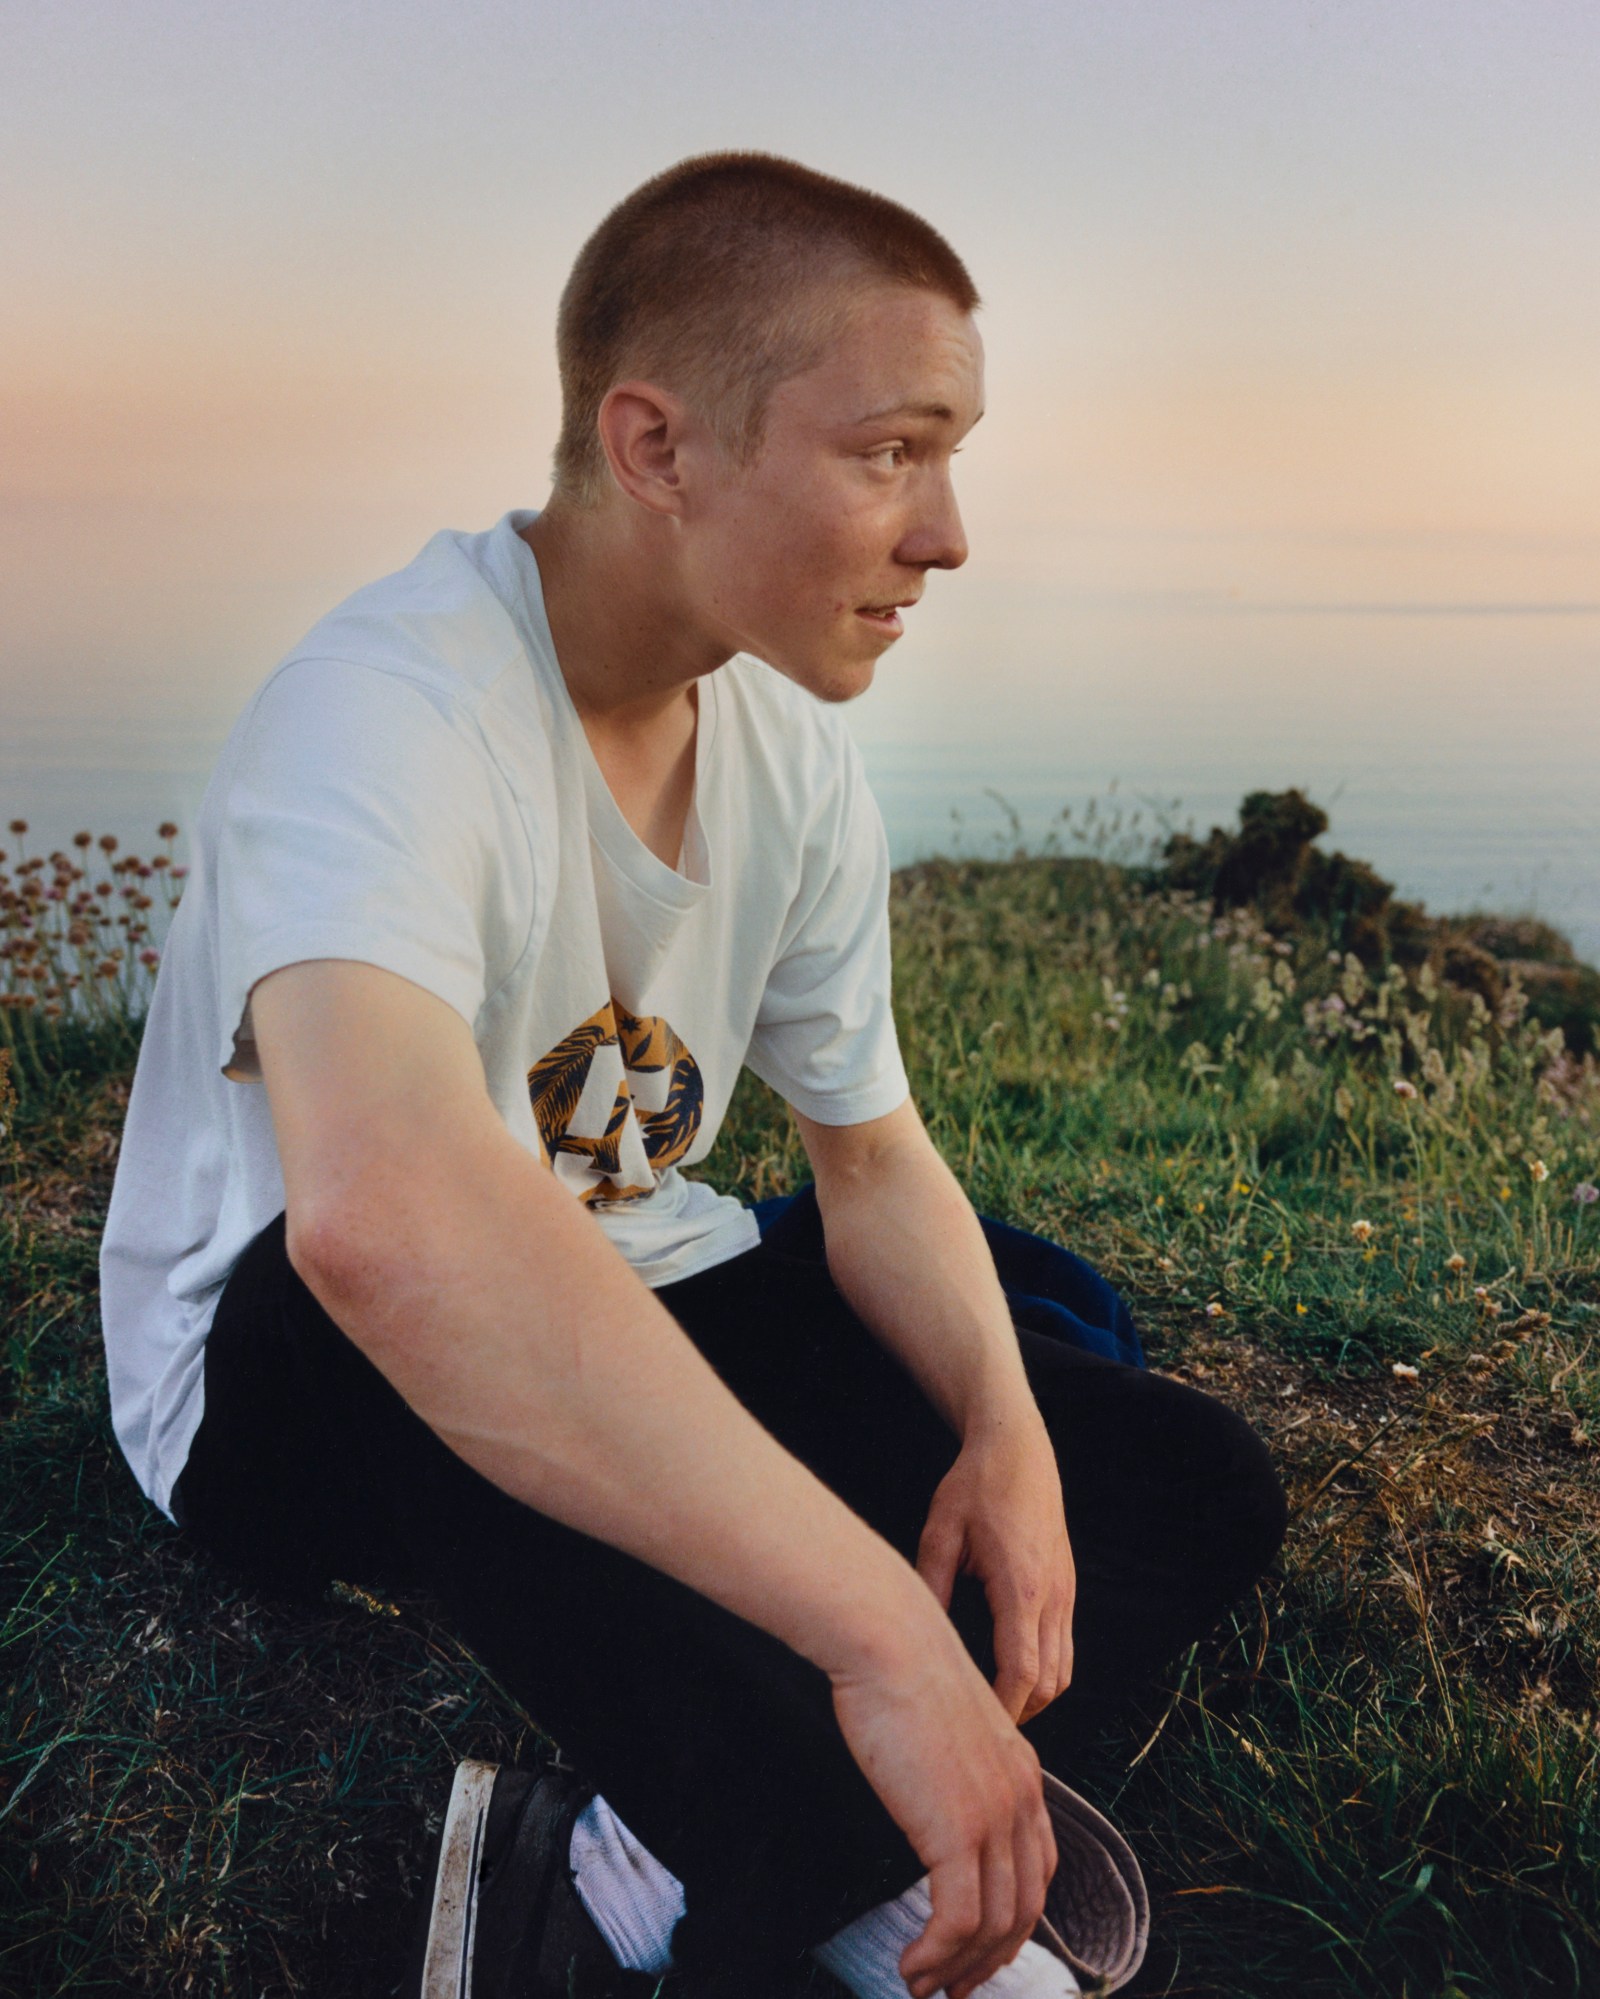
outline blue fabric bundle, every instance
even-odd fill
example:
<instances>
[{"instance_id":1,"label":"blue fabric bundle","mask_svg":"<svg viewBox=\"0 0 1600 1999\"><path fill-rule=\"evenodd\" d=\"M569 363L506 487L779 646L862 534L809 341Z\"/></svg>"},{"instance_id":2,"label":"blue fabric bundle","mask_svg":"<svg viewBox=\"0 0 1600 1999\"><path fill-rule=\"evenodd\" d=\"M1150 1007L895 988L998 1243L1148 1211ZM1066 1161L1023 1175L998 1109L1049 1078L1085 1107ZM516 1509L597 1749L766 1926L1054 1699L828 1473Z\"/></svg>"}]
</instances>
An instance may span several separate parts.
<instances>
[{"instance_id":1,"label":"blue fabric bundle","mask_svg":"<svg viewBox=\"0 0 1600 1999\"><path fill-rule=\"evenodd\" d=\"M1142 1344L1126 1301L1088 1261L1036 1235L982 1215L980 1221L1015 1322L1111 1360L1138 1367L1147 1366ZM764 1242L780 1252L813 1261L824 1261L823 1229L813 1184L808 1183L793 1195L770 1198L751 1206Z\"/></svg>"}]
</instances>

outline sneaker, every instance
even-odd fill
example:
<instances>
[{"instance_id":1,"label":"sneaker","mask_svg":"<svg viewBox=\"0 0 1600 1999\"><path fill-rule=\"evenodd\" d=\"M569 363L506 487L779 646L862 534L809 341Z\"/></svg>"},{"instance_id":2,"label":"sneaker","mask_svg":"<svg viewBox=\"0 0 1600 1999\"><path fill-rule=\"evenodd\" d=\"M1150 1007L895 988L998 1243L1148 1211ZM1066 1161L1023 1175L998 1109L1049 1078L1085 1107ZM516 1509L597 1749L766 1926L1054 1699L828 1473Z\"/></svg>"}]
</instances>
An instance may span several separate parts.
<instances>
[{"instance_id":1,"label":"sneaker","mask_svg":"<svg viewBox=\"0 0 1600 1999\"><path fill-rule=\"evenodd\" d=\"M620 1969L577 1893L569 1861L572 1827L594 1793L563 1766L534 1771L464 1759L456 1769L444 1820L433 1849L410 1967L398 1990L399 1999L653 1999L671 1989L666 1978Z\"/></svg>"}]
</instances>

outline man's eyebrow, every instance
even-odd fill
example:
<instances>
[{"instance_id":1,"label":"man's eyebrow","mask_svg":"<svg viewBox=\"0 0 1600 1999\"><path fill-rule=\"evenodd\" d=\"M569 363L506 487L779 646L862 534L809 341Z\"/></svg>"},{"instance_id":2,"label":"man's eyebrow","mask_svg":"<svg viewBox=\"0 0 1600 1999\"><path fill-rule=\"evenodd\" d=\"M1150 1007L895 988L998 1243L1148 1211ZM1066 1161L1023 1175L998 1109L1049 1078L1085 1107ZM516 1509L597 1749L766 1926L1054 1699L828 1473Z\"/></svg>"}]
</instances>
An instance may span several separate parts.
<instances>
[{"instance_id":1,"label":"man's eyebrow","mask_svg":"<svg viewBox=\"0 0 1600 1999\"><path fill-rule=\"evenodd\" d=\"M889 406L870 412L857 419L854 427L863 427L896 417L911 416L952 423L956 421L955 411L947 405L938 402L924 403L907 402ZM980 409L974 423L981 420L983 413Z\"/></svg>"}]
</instances>

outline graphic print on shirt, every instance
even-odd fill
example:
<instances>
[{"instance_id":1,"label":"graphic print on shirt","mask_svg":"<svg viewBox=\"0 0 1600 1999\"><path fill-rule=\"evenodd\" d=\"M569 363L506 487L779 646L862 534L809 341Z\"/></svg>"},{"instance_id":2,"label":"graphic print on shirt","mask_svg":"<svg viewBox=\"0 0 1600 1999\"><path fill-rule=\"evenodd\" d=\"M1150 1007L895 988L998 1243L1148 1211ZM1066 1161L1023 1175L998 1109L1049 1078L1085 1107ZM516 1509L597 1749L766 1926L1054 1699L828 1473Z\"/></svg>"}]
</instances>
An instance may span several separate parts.
<instances>
[{"instance_id":1,"label":"graphic print on shirt","mask_svg":"<svg viewBox=\"0 0 1600 1999\"><path fill-rule=\"evenodd\" d=\"M704 1092L700 1070L691 1053L664 1018L634 1015L618 1001L609 1000L528 1071L530 1099L546 1152L556 1176L590 1206L640 1199L654 1191L657 1176L686 1155L701 1125Z\"/></svg>"}]
</instances>

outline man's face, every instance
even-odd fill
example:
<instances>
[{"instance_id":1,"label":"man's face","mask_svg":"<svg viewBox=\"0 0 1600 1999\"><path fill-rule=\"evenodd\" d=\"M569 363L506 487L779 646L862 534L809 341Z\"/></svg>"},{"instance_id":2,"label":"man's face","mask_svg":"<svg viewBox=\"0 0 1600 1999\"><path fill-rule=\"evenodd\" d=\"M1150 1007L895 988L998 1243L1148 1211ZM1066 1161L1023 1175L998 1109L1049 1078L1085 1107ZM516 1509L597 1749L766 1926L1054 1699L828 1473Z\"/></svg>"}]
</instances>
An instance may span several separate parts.
<instances>
[{"instance_id":1,"label":"man's face","mask_svg":"<svg viewBox=\"0 0 1600 1999\"><path fill-rule=\"evenodd\" d=\"M747 468L720 460L716 476L701 483L683 522L684 575L695 609L719 645L754 654L825 701L848 700L869 687L877 661L901 634L901 610L921 596L928 569L959 567L968 552L949 477L953 454L982 412L982 347L973 319L937 293L885 286L869 291L820 365L779 385L769 401L761 456Z\"/></svg>"}]
</instances>

